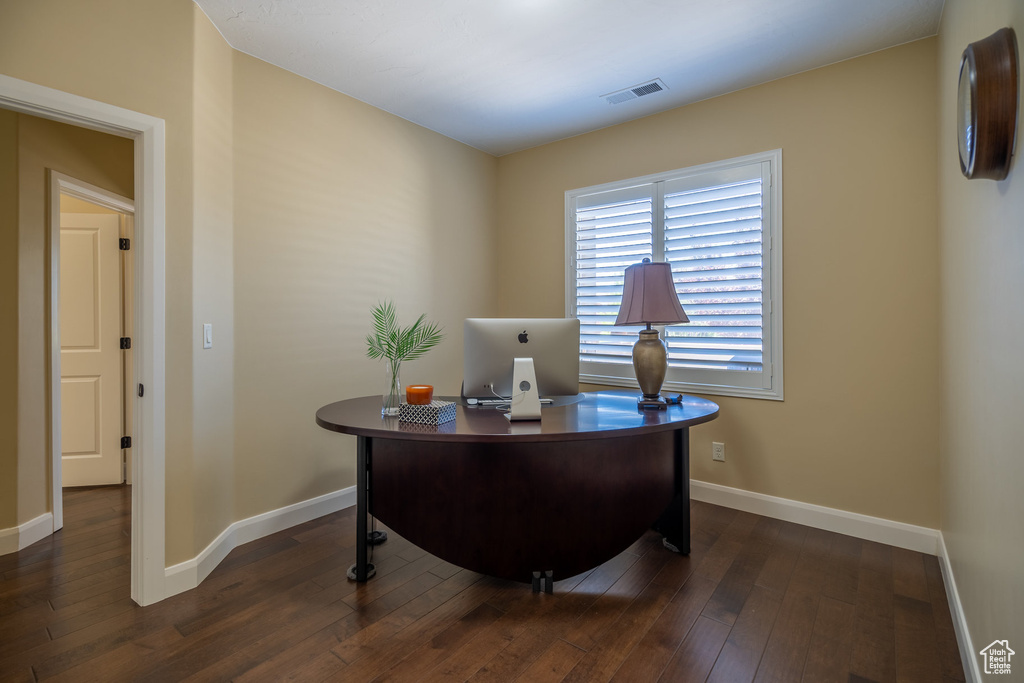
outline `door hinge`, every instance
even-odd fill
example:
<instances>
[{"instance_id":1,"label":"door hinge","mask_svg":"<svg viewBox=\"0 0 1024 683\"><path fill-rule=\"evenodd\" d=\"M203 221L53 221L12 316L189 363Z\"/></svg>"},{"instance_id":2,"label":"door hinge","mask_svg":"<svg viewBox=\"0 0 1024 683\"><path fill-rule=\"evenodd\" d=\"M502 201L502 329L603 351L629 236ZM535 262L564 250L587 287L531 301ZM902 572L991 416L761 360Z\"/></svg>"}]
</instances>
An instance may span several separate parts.
<instances>
[{"instance_id":1,"label":"door hinge","mask_svg":"<svg viewBox=\"0 0 1024 683\"><path fill-rule=\"evenodd\" d=\"M121 437L120 447L123 449L132 448L132 437L128 436Z\"/></svg>"},{"instance_id":2,"label":"door hinge","mask_svg":"<svg viewBox=\"0 0 1024 683\"><path fill-rule=\"evenodd\" d=\"M130 250L130 238L119 238L119 249L122 251L126 251Z\"/></svg>"},{"instance_id":3,"label":"door hinge","mask_svg":"<svg viewBox=\"0 0 1024 683\"><path fill-rule=\"evenodd\" d=\"M131 349L131 337L120 337L120 349L124 350Z\"/></svg>"}]
</instances>

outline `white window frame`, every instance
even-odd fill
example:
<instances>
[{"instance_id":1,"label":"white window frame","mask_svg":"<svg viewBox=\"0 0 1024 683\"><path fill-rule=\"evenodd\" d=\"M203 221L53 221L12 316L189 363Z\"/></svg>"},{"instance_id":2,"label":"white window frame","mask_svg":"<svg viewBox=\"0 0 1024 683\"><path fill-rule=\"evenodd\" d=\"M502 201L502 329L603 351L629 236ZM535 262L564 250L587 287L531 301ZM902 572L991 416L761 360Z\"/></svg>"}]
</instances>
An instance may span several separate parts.
<instances>
[{"instance_id":1,"label":"white window frame","mask_svg":"<svg viewBox=\"0 0 1024 683\"><path fill-rule=\"evenodd\" d=\"M565 289L566 317L576 317L576 213L577 199L589 195L620 190L646 184L655 184L651 197L655 204L653 215L654 261L662 260L664 251L662 184L670 181L697 182L702 175L721 174L737 168L761 164L762 183L762 372L670 367L662 390L776 400L783 400L783 380L782 173L782 149L777 149L722 161L568 191L565 195L565 232L566 256ZM638 388L632 365L585 360L581 355L580 382L592 384Z\"/></svg>"}]
</instances>

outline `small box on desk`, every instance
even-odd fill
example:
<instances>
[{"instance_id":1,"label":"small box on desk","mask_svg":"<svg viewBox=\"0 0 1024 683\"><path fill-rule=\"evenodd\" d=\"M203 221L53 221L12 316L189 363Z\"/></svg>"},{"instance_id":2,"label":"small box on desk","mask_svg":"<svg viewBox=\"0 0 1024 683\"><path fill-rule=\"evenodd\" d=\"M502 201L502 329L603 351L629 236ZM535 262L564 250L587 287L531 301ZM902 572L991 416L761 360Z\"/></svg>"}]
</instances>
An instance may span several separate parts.
<instances>
[{"instance_id":1,"label":"small box on desk","mask_svg":"<svg viewBox=\"0 0 1024 683\"><path fill-rule=\"evenodd\" d=\"M448 401L432 400L429 404L421 405L414 405L406 403L400 404L399 421L433 425L439 425L456 419L456 403Z\"/></svg>"}]
</instances>

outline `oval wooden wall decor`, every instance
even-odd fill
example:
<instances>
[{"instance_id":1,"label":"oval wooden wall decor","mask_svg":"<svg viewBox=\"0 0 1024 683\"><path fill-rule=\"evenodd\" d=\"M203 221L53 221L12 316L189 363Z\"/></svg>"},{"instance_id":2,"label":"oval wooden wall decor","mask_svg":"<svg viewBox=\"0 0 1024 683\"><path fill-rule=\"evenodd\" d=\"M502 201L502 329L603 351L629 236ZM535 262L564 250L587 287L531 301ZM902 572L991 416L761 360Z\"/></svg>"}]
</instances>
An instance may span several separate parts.
<instances>
[{"instance_id":1,"label":"oval wooden wall decor","mask_svg":"<svg viewBox=\"0 0 1024 683\"><path fill-rule=\"evenodd\" d=\"M962 173L969 179L981 178L1003 180L1008 174L1015 141L1018 106L1018 55L1015 34L1013 28L1003 28L982 40L969 44L962 54L958 91L958 148Z\"/></svg>"}]
</instances>

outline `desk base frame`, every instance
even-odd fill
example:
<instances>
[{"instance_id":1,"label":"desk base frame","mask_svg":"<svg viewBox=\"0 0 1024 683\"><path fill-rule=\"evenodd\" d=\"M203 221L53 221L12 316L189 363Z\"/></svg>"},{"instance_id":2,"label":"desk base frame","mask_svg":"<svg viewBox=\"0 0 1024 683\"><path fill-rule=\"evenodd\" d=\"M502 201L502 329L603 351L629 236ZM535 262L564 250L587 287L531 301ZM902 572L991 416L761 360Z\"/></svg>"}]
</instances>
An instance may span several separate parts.
<instances>
[{"instance_id":1,"label":"desk base frame","mask_svg":"<svg viewBox=\"0 0 1024 683\"><path fill-rule=\"evenodd\" d=\"M684 427L664 433L671 441L671 500L661 516L643 523L662 534L667 548L685 554L690 552L689 428ZM368 515L375 514L373 497L374 483L374 439L364 436L357 436L357 485L356 562L349 571L349 577L362 583L374 575L375 569L369 559ZM406 538L442 558L471 570L533 584L535 592L542 587L545 592L551 592L553 580L566 578L573 574L559 575L568 571L575 573L593 568L570 563L554 570L547 569L537 572L533 566L557 566L548 561L548 557L538 561L526 572L523 567L509 568L484 561L467 561L463 558L451 559L428 539L420 541L414 532ZM441 444L445 451L442 455L435 448L426 457L447 457L449 450L459 451L456 444ZM589 449L579 450L578 457L588 457L599 444L607 444L608 438L591 442ZM610 549L592 561L594 566L610 559L627 547L629 543L605 558ZM382 440L389 458L393 458L398 448L393 440ZM533 450L549 446L549 452L543 457L551 457L551 444L525 444ZM554 519L540 532L549 535L558 520ZM568 442L554 445L554 449L565 449ZM490 448L500 453L502 447L492 444ZM524 457L528 451L511 454L516 457ZM566 534L574 534L579 530L563 529ZM398 526L393 528L404 535L405 531ZM502 539L495 539L494 544L503 543ZM421 454L414 454L410 457L419 458ZM572 504L572 496L566 496ZM528 520L526 526L533 526ZM631 454L627 447L627 457Z\"/></svg>"}]
</instances>

